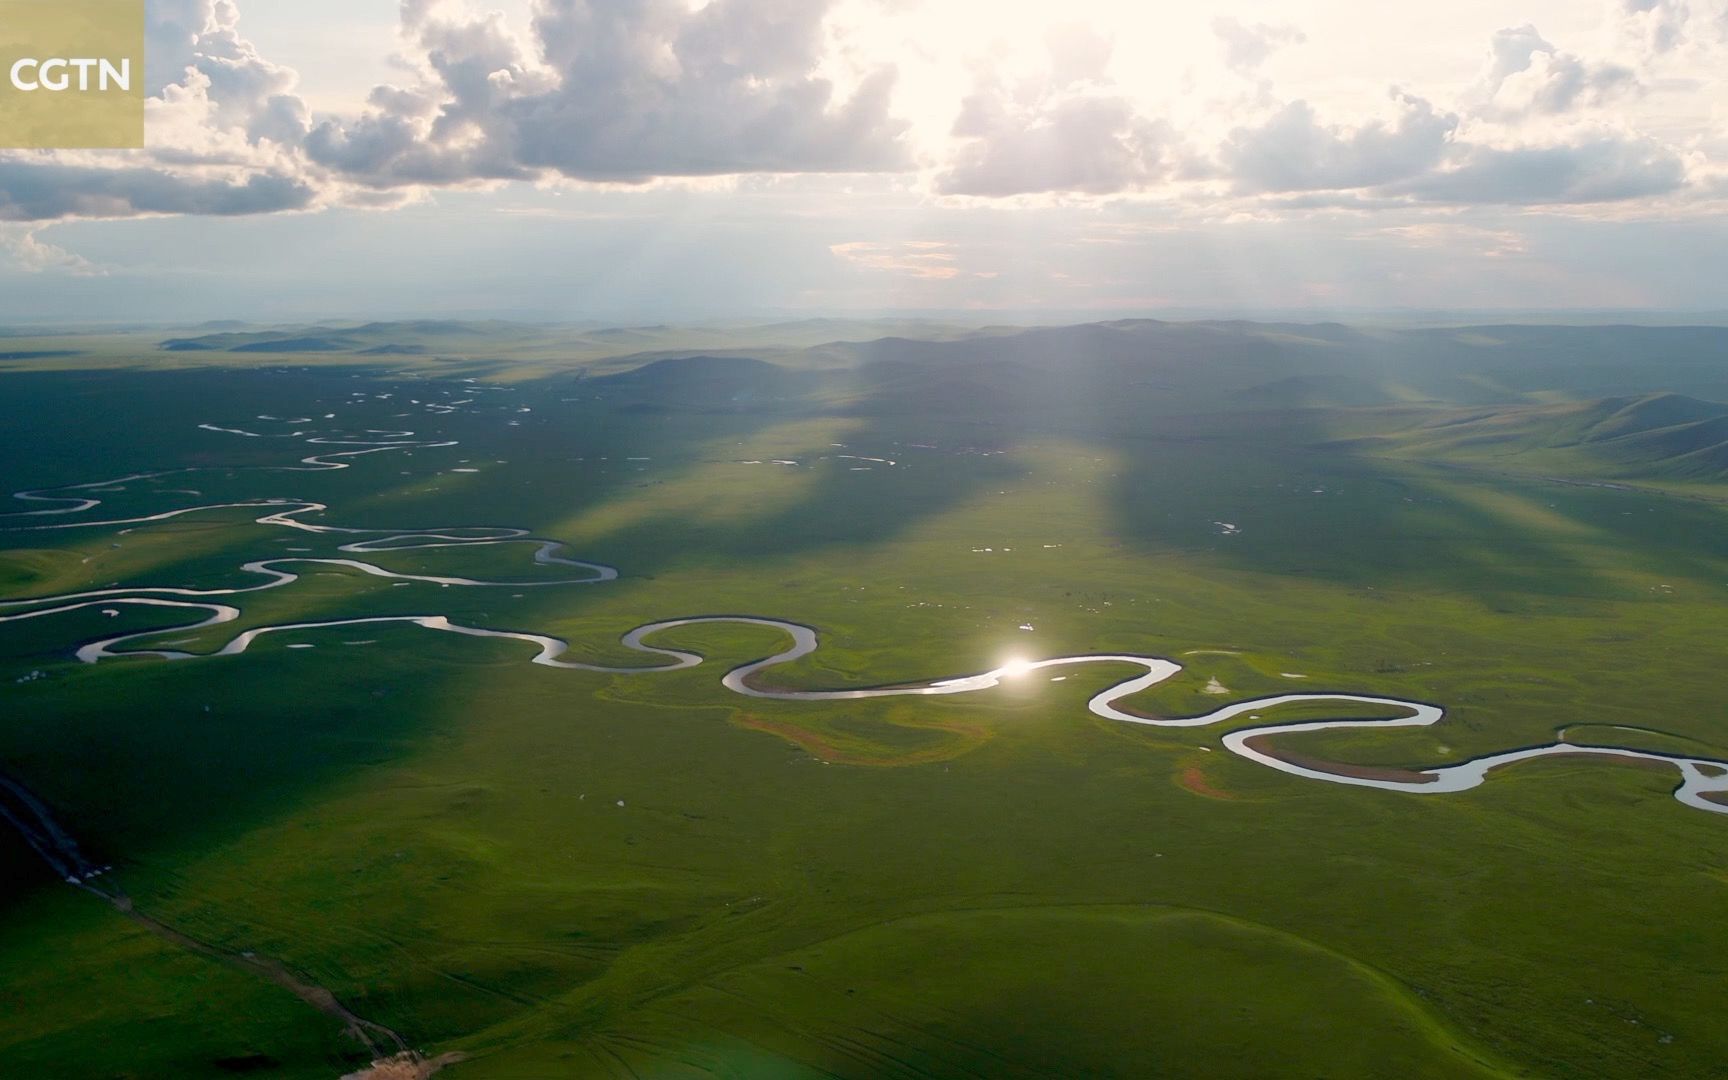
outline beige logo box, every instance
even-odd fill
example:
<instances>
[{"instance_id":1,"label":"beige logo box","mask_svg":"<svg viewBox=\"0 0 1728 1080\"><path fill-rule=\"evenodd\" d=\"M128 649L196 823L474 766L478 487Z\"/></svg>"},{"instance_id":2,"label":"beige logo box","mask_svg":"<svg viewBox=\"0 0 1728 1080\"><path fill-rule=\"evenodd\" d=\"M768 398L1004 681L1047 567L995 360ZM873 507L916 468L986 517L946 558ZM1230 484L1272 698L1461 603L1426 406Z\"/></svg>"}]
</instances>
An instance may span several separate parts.
<instances>
[{"instance_id":1,"label":"beige logo box","mask_svg":"<svg viewBox=\"0 0 1728 1080\"><path fill-rule=\"evenodd\" d=\"M145 55L144 0L0 0L0 148L76 149L81 148L137 149L144 146Z\"/></svg>"}]
</instances>

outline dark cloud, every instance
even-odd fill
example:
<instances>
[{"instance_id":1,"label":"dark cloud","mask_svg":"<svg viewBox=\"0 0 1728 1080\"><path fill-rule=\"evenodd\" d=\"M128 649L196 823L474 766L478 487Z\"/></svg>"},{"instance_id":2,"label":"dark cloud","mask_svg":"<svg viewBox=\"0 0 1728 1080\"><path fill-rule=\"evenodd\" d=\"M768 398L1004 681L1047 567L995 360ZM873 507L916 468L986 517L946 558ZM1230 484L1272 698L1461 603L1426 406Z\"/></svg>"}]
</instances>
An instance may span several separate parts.
<instances>
[{"instance_id":1,"label":"dark cloud","mask_svg":"<svg viewBox=\"0 0 1728 1080\"><path fill-rule=\"evenodd\" d=\"M192 177L150 167L110 168L61 164L47 159L31 160L0 159L0 221L44 221L76 217L109 218L154 214L235 216L303 209L314 203L315 189L297 177L259 172L242 179Z\"/></svg>"}]
</instances>

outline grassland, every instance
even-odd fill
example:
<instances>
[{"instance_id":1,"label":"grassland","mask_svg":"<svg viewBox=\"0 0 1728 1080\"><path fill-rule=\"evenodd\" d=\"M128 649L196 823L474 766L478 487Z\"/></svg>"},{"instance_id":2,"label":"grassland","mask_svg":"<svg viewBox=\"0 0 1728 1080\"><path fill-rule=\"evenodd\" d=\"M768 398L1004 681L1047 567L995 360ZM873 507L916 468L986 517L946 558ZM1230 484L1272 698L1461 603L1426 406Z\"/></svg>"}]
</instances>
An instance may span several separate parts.
<instances>
[{"instance_id":1,"label":"grassland","mask_svg":"<svg viewBox=\"0 0 1728 1080\"><path fill-rule=\"evenodd\" d=\"M700 625L665 636L711 661L687 672L613 676L531 667L526 648L399 627L272 636L239 658L75 664L76 643L177 620L93 610L0 627L0 766L45 799L149 915L218 948L272 957L429 1053L464 1052L449 1077L1026 1075L1695 1077L1725 1058L1728 844L1722 818L1676 805L1669 775L1574 760L1527 764L1470 793L1433 798L1304 783L1218 751L1217 731L1146 730L1098 720L1083 702L1125 672L1094 669L963 698L829 703L744 701L720 690L720 671L781 646L770 630ZM1127 651L1175 658L1187 669L1136 704L1171 716L1289 690L1340 690L1445 703L1446 724L1422 731L1332 732L1300 741L1302 753L1367 764L1419 767L1547 741L1576 724L1647 749L1728 757L1720 682L1728 536L1708 477L1685 497L1555 482L1339 441L1404 431L1466 405L1456 399L1288 409L1241 397L1253 355L1180 394L1097 367L1065 392L974 394L989 365L961 356L854 370L831 348L771 354L780 366L609 378L627 362L467 358L163 354L120 340L100 360L33 359L0 376L0 454L9 488L40 488L159 468L198 468L104 494L103 515L275 496L329 503L323 522L358 527L521 526L625 572L607 586L485 591L406 586L335 570L247 599L240 623L158 639L200 653L253 625L435 610L482 625L557 634L600 663L639 663L616 639L643 621L714 612L755 613L818 626L823 649L774 677L794 686L882 684L981 670L1007 657ZM8 1076L334 1076L365 1061L330 1020L233 966L189 954L50 876L10 837L1 839L0 1072ZM234 509L133 528L0 533L0 595L47 595L109 584L239 586L238 564L338 541L259 525ZM340 472L269 471L313 451L300 442L199 431L200 422L256 431L406 429L460 445L375 454ZM524 580L563 576L506 547L368 556L396 570ZM1519 386L1506 408L1567 390Z\"/></svg>"}]
</instances>

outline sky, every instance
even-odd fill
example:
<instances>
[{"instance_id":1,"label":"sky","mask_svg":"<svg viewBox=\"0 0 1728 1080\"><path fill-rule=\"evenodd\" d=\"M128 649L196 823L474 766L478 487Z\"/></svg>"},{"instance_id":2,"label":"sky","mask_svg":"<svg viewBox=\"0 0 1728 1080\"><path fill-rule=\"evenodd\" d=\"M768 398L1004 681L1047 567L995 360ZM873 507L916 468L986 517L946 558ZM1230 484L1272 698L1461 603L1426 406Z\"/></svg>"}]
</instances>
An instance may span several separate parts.
<instances>
[{"instance_id":1,"label":"sky","mask_svg":"<svg viewBox=\"0 0 1728 1080\"><path fill-rule=\"evenodd\" d=\"M1728 0L1462 0L1425 6L1351 0L1231 0L1209 4L1079 0L147 0L147 149L139 151L0 152L0 320L109 322L471 315L632 322L709 318L923 312L1021 318L1182 312L1346 314L1387 311L1728 312Z\"/></svg>"}]
</instances>

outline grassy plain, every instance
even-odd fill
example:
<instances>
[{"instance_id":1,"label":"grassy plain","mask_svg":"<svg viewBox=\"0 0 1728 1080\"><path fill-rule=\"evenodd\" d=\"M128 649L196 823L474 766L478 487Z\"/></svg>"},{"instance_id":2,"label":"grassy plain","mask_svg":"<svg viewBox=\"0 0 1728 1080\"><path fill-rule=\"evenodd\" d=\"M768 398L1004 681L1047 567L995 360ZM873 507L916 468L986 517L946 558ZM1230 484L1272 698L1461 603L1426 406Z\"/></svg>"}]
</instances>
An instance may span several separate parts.
<instances>
[{"instance_id":1,"label":"grassy plain","mask_svg":"<svg viewBox=\"0 0 1728 1080\"><path fill-rule=\"evenodd\" d=\"M50 803L149 915L221 948L273 957L426 1051L468 1054L447 1076L1704 1076L1726 1057L1728 842L1723 819L1675 803L1672 776L1592 761L1531 763L1465 794L1435 797L1321 785L1266 770L1218 748L1218 731L1140 729L1091 717L1084 700L1128 670L1074 669L959 698L835 703L749 701L720 688L722 671L782 646L764 629L703 625L664 635L710 663L671 674L604 675L531 667L528 647L399 627L271 635L239 658L76 664L77 643L177 618L89 611L0 626L0 765ZM104 493L103 517L263 496L328 502L327 523L360 527L519 526L624 571L611 585L508 589L405 587L335 569L244 599L239 623L156 638L202 653L251 625L412 612L560 636L602 663L639 663L616 639L644 621L708 613L760 614L819 627L822 650L771 677L784 685L884 684L983 670L1011 657L1124 651L1177 658L1187 670L1134 704L1170 716L1279 692L1335 690L1437 701L1451 712L1434 730L1330 733L1300 741L1303 753L1371 764L1425 766L1553 739L1572 724L1595 740L1728 758L1721 689L1728 536L1717 501L1572 485L1334 448L1336 440L1408 419L1398 406L1184 410L1108 383L1041 411L968 397L933 409L896 376L780 393L718 379L710 393L467 363L458 378L512 376L476 393L436 361L174 355L203 365L158 371L156 358L0 374L0 454L14 490L187 465L202 469ZM8 1076L333 1076L364 1061L331 1021L242 971L179 950L50 876L10 837L1 841L0 1072ZM269 528L232 509L132 528L0 533L0 593L12 597L124 584L237 586L247 559L332 554L340 539ZM200 422L264 431L408 429L460 445L370 455L343 472L269 472L314 448L198 430ZM396 569L526 581L562 576L509 547L363 556Z\"/></svg>"}]
</instances>

